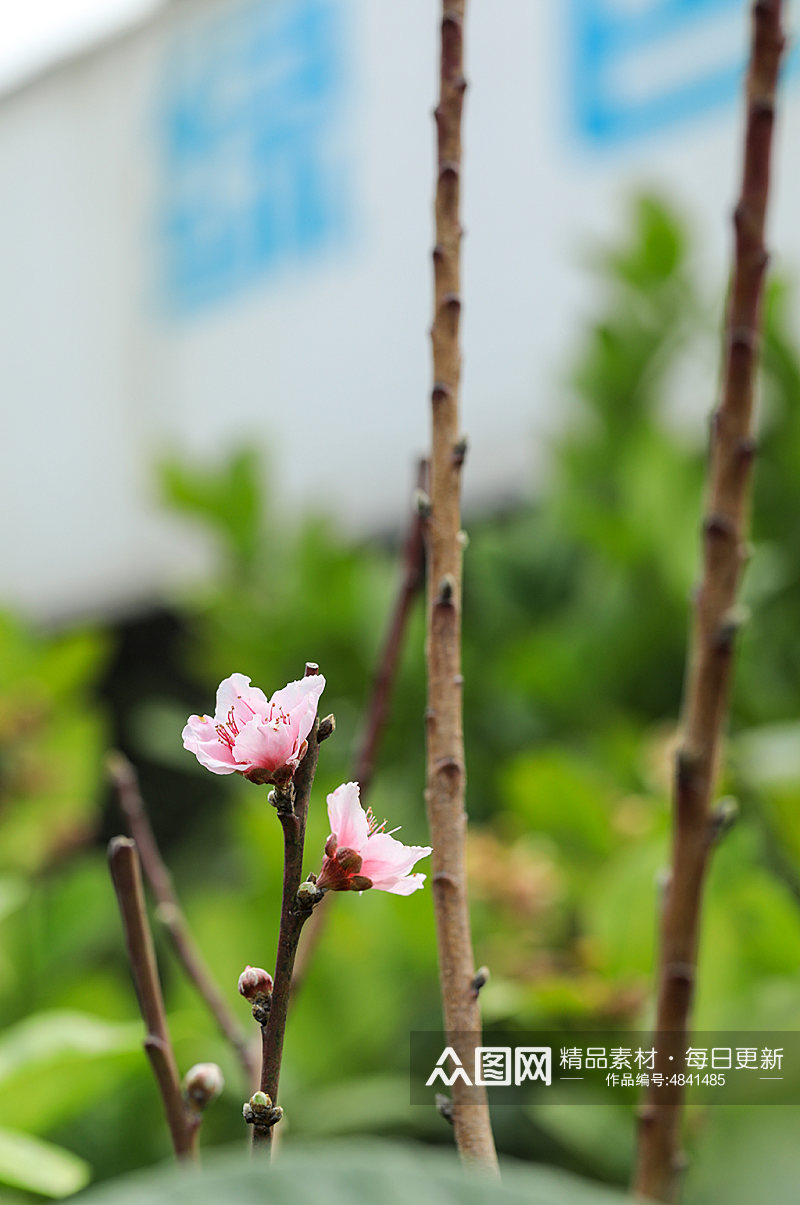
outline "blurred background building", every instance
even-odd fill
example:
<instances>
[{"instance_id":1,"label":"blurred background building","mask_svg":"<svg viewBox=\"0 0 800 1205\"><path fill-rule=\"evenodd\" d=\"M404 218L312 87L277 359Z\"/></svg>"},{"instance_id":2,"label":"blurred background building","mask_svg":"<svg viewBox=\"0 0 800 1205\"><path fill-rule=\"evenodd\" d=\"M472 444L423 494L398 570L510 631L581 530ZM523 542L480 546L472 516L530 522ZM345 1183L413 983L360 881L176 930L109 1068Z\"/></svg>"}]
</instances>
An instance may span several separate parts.
<instances>
[{"instance_id":1,"label":"blurred background building","mask_svg":"<svg viewBox=\"0 0 800 1205\"><path fill-rule=\"evenodd\" d=\"M406 507L413 459L427 442L433 129L430 116L436 87L436 7L423 0L175 0L122 7L119 25L8 81L0 101L0 263L0 343L6 399L0 478L6 531L0 596L46 619L139 606L202 566L204 553L159 503L155 466L165 453L209 459L241 445L262 447L282 513L323 507L357 533L396 524ZM475 507L524 494L543 465L546 436L563 417L565 358L578 326L595 306L585 248L617 230L625 196L644 183L670 195L700 226L702 249L721 291L738 160L739 90L747 32L741 0L474 0L470 17L464 185L464 425L471 442L465 497ZM800 182L795 54L789 61L777 156L781 178L769 226L784 270L797 269L800 241L794 206ZM710 348L707 364L675 385L677 409L705 413L713 401L716 349Z\"/></svg>"}]
</instances>

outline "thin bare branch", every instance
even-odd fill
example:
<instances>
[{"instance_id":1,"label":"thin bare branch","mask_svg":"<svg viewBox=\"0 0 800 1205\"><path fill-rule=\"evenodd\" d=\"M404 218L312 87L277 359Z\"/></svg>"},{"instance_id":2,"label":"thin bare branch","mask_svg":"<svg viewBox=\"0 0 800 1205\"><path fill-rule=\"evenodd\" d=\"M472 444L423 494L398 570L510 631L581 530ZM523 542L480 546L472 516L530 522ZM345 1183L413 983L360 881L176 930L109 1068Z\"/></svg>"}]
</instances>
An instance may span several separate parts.
<instances>
[{"instance_id":1,"label":"thin bare branch","mask_svg":"<svg viewBox=\"0 0 800 1205\"><path fill-rule=\"evenodd\" d=\"M135 842L123 837L115 837L108 845L108 860L121 914L129 959L140 1009L146 1028L144 1044L161 1096L176 1156L180 1159L195 1158L195 1144L199 1119L190 1115L185 1106L175 1058L169 1035L151 933L146 914L139 859Z\"/></svg>"},{"instance_id":2,"label":"thin bare branch","mask_svg":"<svg viewBox=\"0 0 800 1205\"><path fill-rule=\"evenodd\" d=\"M365 715L362 737L357 751L352 774L353 780L359 782L362 807L366 804L373 777L378 750L388 719L389 709L407 628L415 599L424 582L424 558L423 519L419 509L415 506L408 526L403 553L403 573L386 634ZM329 915L328 907L323 901L314 911L305 929L296 957L291 1000L296 1000L305 979ZM421 459L417 464L416 491L423 491L427 483L427 460Z\"/></svg>"},{"instance_id":3,"label":"thin bare branch","mask_svg":"<svg viewBox=\"0 0 800 1205\"><path fill-rule=\"evenodd\" d=\"M365 715L365 722L352 777L360 784L362 804L368 795L374 774L376 755L386 725L389 705L398 669L405 634L413 603L424 582L424 555L423 520L419 508L415 506L407 530L403 552L403 570L401 583L395 601L373 684L372 692ZM416 466L416 492L424 491L427 481L427 461L421 458Z\"/></svg>"},{"instance_id":4,"label":"thin bare branch","mask_svg":"<svg viewBox=\"0 0 800 1205\"><path fill-rule=\"evenodd\" d=\"M466 446L459 429L460 344L460 213L461 125L465 82L463 60L465 0L442 0L440 94L435 114L437 132L436 243L433 252L434 280L431 494L431 512L427 522L428 566L428 634L427 780L426 799L433 849L433 888L444 1017L449 1042L467 1067L473 1063L475 1046L480 1043L481 1021L477 994L473 989L474 967L466 878L466 826L461 664L462 544L460 509L461 472ZM485 1089L457 1081L453 1086L452 1118L458 1149L465 1160L496 1170L497 1162Z\"/></svg>"},{"instance_id":5,"label":"thin bare branch","mask_svg":"<svg viewBox=\"0 0 800 1205\"><path fill-rule=\"evenodd\" d=\"M717 827L712 806L723 730L727 714L733 649L740 619L735 607L738 586L747 555L745 542L754 451L752 421L765 267L764 227L768 199L776 85L784 42L781 24L781 0L759 0L752 6L752 40L747 86L747 112L741 193L734 215L735 254L727 318L722 399L713 421L706 516L703 525L703 574L695 603L684 704L683 741L676 761L671 872L663 907L657 1013L658 1050L665 1064L683 1054L687 1044L696 970L699 922L704 882ZM683 1089L668 1084L651 1091L640 1113L638 1159L634 1189L644 1197L665 1202L677 1201L683 1160L680 1137Z\"/></svg>"},{"instance_id":6,"label":"thin bare branch","mask_svg":"<svg viewBox=\"0 0 800 1205\"><path fill-rule=\"evenodd\" d=\"M234 1049L250 1088L258 1081L258 1063L255 1053L217 986L189 929L175 890L170 872L161 855L149 819L134 768L121 753L112 753L108 759L108 769L117 792L120 808L138 848L143 870L157 903L156 916L166 929L175 953L185 972L214 1017L220 1031Z\"/></svg>"}]
</instances>

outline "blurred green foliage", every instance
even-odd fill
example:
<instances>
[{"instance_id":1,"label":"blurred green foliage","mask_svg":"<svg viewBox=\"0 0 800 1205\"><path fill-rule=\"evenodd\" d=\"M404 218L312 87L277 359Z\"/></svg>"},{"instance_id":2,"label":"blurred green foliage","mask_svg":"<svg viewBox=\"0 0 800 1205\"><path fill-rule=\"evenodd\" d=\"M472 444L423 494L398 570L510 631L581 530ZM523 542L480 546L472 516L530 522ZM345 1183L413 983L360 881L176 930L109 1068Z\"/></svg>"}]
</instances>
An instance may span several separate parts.
<instances>
[{"instance_id":1,"label":"blurred green foliage","mask_svg":"<svg viewBox=\"0 0 800 1205\"><path fill-rule=\"evenodd\" d=\"M488 1182L481 1176L460 1167L452 1156L369 1139L310 1146L302 1143L283 1154L270 1170L270 1199L300 1205L315 1205L322 1199L333 1205L348 1205L355 1197L390 1205L405 1205L410 1199L422 1205L482 1205L489 1191L497 1205L623 1205L628 1196L587 1184L580 1179L540 1167L535 1170L506 1160L501 1180ZM95 1205L141 1205L154 1199L165 1205L214 1205L221 1201L235 1201L240 1205L259 1205L264 1199L264 1167L256 1161L242 1159L241 1153L228 1152L208 1160L200 1175L187 1175L184 1169L164 1168L95 1190L79 1198Z\"/></svg>"},{"instance_id":2,"label":"blurred green foliage","mask_svg":"<svg viewBox=\"0 0 800 1205\"><path fill-rule=\"evenodd\" d=\"M644 197L634 206L627 240L595 257L603 294L601 318L584 334L564 389L566 422L552 448L548 477L531 503L504 514L471 517L465 581L464 665L474 931L477 960L493 970L483 998L488 1028L647 1026L657 910L657 876L667 857L670 762L680 704L689 599L697 564L706 421L713 389L707 371L692 388L703 401L686 414L684 365L701 363L717 340L681 223L656 200ZM129 696L115 722L126 751L143 769L154 825L165 844L192 928L245 1025L248 1012L234 992L244 963L272 964L280 888L280 839L264 792L242 781L209 776L179 744L187 713L210 709L218 680L238 670L270 693L316 659L328 679L321 709L337 713L337 735L323 747L307 846L307 870L317 869L327 828L324 795L351 774L381 638L400 571L392 544L346 542L326 518L289 522L263 488L259 457L247 450L210 469L173 461L161 473L167 503L217 541L215 577L174 601L180 681ZM78 1186L86 1163L98 1179L152 1162L169 1149L158 1100L138 1045L138 1022L102 852L91 844L103 732L93 695L105 642L87 634L48 640L3 620L0 690L0 1012L15 1059L0 1057L0 1180L55 1195ZM789 335L790 297L774 284L768 298L752 560L744 593L753 613L739 652L724 789L740 801L742 818L714 857L706 906L696 1018L698 1027L800 1028L800 641L800 359ZM434 1112L408 1106L407 1032L440 1026L431 899L427 891L402 900L376 892L325 900L328 925L289 1023L282 1089L288 1139L366 1133L449 1142L449 1132ZM634 1130L629 1109L537 1108L496 1111L500 1148L604 1181L626 1182ZM411 621L370 803L412 842L424 842L422 613L419 605ZM744 1160L767 1175L758 1143L774 1130L773 1110L750 1110L744 1141L740 1110L691 1116L689 1142L698 1168L687 1180L688 1205L743 1202ZM229 1086L203 1124L206 1144L241 1138L241 1084L236 1063L159 938L159 952L179 1063L216 1059ZM64 1164L21 1154L4 1166L5 1127L68 1151ZM781 1175L800 1174L795 1145L783 1155Z\"/></svg>"}]
</instances>

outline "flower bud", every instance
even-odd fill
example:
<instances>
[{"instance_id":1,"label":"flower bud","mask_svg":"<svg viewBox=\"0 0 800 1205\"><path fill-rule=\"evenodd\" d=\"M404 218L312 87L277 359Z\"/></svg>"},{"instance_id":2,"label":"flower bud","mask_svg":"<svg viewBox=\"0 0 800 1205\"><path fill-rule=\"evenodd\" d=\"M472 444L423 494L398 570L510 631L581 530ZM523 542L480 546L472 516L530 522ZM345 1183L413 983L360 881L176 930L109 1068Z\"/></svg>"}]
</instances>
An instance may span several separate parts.
<instances>
[{"instance_id":1,"label":"flower bud","mask_svg":"<svg viewBox=\"0 0 800 1205\"><path fill-rule=\"evenodd\" d=\"M246 1123L254 1125L257 1132L264 1132L281 1120L283 1116L283 1110L280 1106L274 1107L271 1098L265 1092L257 1091L243 1106L243 1116Z\"/></svg>"},{"instance_id":2,"label":"flower bud","mask_svg":"<svg viewBox=\"0 0 800 1205\"><path fill-rule=\"evenodd\" d=\"M265 969L257 967L252 967L248 965L238 978L238 991L243 997L252 1002L271 995L273 990L273 978Z\"/></svg>"},{"instance_id":3,"label":"flower bud","mask_svg":"<svg viewBox=\"0 0 800 1205\"><path fill-rule=\"evenodd\" d=\"M323 898L324 891L314 882L306 881L301 883L298 889L296 899L298 907L309 910Z\"/></svg>"},{"instance_id":4,"label":"flower bud","mask_svg":"<svg viewBox=\"0 0 800 1205\"><path fill-rule=\"evenodd\" d=\"M187 1101L197 1110L203 1110L215 1099L220 1095L224 1086L224 1080L219 1066L214 1063L199 1063L190 1068L183 1081L183 1088Z\"/></svg>"}]
</instances>

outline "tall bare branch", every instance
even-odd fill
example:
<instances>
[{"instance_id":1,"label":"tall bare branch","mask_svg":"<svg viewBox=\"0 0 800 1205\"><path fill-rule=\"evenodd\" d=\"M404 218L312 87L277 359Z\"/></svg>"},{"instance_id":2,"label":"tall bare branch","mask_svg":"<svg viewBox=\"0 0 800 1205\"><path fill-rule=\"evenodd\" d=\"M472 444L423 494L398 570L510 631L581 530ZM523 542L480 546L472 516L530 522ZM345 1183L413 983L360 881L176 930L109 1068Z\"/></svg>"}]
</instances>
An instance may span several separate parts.
<instances>
[{"instance_id":1,"label":"tall bare branch","mask_svg":"<svg viewBox=\"0 0 800 1205\"><path fill-rule=\"evenodd\" d=\"M436 242L433 252L434 276L432 439L430 482L431 512L427 526L429 564L427 654L428 683L426 800L433 848L433 888L444 1017L448 1040L467 1067L473 1062L475 1046L480 1042L481 1022L477 993L473 988L474 968L466 879L466 827L461 662L462 546L460 511L461 470L466 449L459 428L460 344L460 214L461 124L465 88L463 57L465 0L443 0L441 30L440 95L435 113L437 134L437 178L435 200ZM485 1089L458 1081L454 1082L452 1117L457 1145L464 1159L495 1169L496 1156Z\"/></svg>"},{"instance_id":2,"label":"tall bare branch","mask_svg":"<svg viewBox=\"0 0 800 1205\"><path fill-rule=\"evenodd\" d=\"M696 969L701 902L710 853L719 826L712 805L723 730L727 714L733 649L740 619L735 607L738 586L745 561L751 474L755 448L752 432L755 374L757 368L763 286L767 257L764 245L776 87L784 41L781 25L781 0L758 0L752 7L752 40L747 85L747 112L741 192L734 216L734 263L727 317L722 396L712 426L706 515L703 524L703 573L695 603L685 693L682 745L676 758L671 873L663 906L657 1013L658 1049L665 1063L683 1056L687 1044ZM683 1163L680 1136L683 1089L667 1085L651 1092L640 1113L638 1160L634 1187L643 1197L669 1202L677 1200Z\"/></svg>"}]
</instances>

